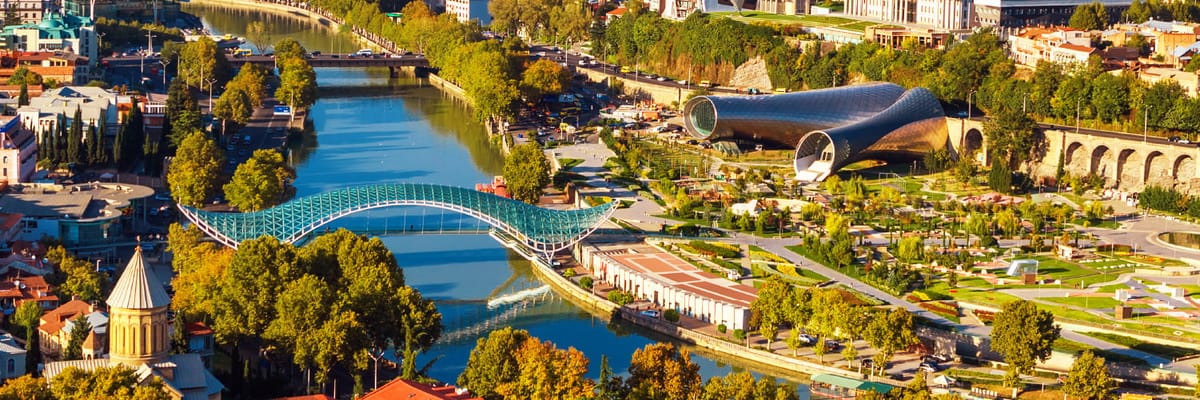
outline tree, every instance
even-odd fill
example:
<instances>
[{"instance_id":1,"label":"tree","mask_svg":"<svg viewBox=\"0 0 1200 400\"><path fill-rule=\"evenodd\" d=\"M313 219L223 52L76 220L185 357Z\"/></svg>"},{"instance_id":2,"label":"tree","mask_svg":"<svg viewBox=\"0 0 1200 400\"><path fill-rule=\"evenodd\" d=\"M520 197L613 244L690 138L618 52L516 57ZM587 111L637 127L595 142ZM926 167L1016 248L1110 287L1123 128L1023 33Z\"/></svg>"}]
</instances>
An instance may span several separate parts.
<instances>
[{"instance_id":1,"label":"tree","mask_svg":"<svg viewBox=\"0 0 1200 400\"><path fill-rule=\"evenodd\" d=\"M104 165L107 161L105 150L103 137L94 124L89 124L87 132L87 138L85 142L86 146L85 150L87 162L90 166L96 167Z\"/></svg>"},{"instance_id":2,"label":"tree","mask_svg":"<svg viewBox=\"0 0 1200 400\"><path fill-rule=\"evenodd\" d=\"M118 164L118 168L128 169L133 167L136 163L139 154L143 153L143 143L145 135L143 115L138 104L136 98L132 103L131 109L118 135L118 139L119 147L114 143L114 159Z\"/></svg>"},{"instance_id":3,"label":"tree","mask_svg":"<svg viewBox=\"0 0 1200 400\"><path fill-rule=\"evenodd\" d=\"M67 156L65 161L72 163L80 163L82 152L80 147L83 143L83 123L81 107L78 105L71 122L69 133L67 137Z\"/></svg>"},{"instance_id":4,"label":"tree","mask_svg":"<svg viewBox=\"0 0 1200 400\"><path fill-rule=\"evenodd\" d=\"M1076 358L1068 375L1063 384L1065 394L1089 400L1098 400L1110 397L1112 390L1116 388L1116 383L1110 375L1105 365L1105 358L1096 356L1091 350L1086 350Z\"/></svg>"},{"instance_id":5,"label":"tree","mask_svg":"<svg viewBox=\"0 0 1200 400\"><path fill-rule=\"evenodd\" d=\"M470 388L474 395L490 400L496 400L504 398L497 390L503 385L517 380L521 371L519 362L516 356L516 352L530 336L527 331L506 327L503 329L492 331L487 337L478 339L476 346L471 352L466 366L457 382L459 386Z\"/></svg>"},{"instance_id":6,"label":"tree","mask_svg":"<svg viewBox=\"0 0 1200 400\"><path fill-rule=\"evenodd\" d=\"M89 371L84 370L77 367L68 367L62 370L49 384L49 389L54 399L64 400L111 399L117 398L141 400L168 400L172 398L164 388L162 378L154 377L141 381L138 374L132 369L123 365L116 365L111 367L102 367Z\"/></svg>"},{"instance_id":7,"label":"tree","mask_svg":"<svg viewBox=\"0 0 1200 400\"><path fill-rule=\"evenodd\" d=\"M201 116L198 104L193 97L184 79L172 79L169 84L166 105L166 118L171 122L167 125L169 129L170 149L176 149L180 147L183 140L194 131L201 130Z\"/></svg>"},{"instance_id":8,"label":"tree","mask_svg":"<svg viewBox=\"0 0 1200 400\"><path fill-rule=\"evenodd\" d=\"M227 127L227 123L231 120L238 124L244 125L248 123L254 111L254 107L250 96L246 90L235 87L225 91L216 101L213 111L213 116L222 120L221 129L222 134L228 133Z\"/></svg>"},{"instance_id":9,"label":"tree","mask_svg":"<svg viewBox=\"0 0 1200 400\"><path fill-rule=\"evenodd\" d=\"M557 94L562 93L564 89L568 87L570 83L570 72L557 63L549 59L542 58L532 64L524 71L521 85L529 95L530 98L539 98L544 94Z\"/></svg>"},{"instance_id":10,"label":"tree","mask_svg":"<svg viewBox=\"0 0 1200 400\"><path fill-rule=\"evenodd\" d=\"M71 329L69 333L69 340L67 345L64 350L62 357L63 360L77 360L82 358L82 346L86 338L92 333L92 327L87 317L87 314L82 313L71 321Z\"/></svg>"},{"instance_id":11,"label":"tree","mask_svg":"<svg viewBox=\"0 0 1200 400\"><path fill-rule=\"evenodd\" d=\"M20 90L18 98L18 106L25 106L30 104L30 99L28 89L28 84L22 81L21 85Z\"/></svg>"},{"instance_id":12,"label":"tree","mask_svg":"<svg viewBox=\"0 0 1200 400\"><path fill-rule=\"evenodd\" d=\"M1102 3L1096 2L1088 4L1078 5L1069 20L1069 26L1073 28L1085 31L1090 31L1105 28L1108 24L1109 19L1107 11Z\"/></svg>"},{"instance_id":13,"label":"tree","mask_svg":"<svg viewBox=\"0 0 1200 400\"><path fill-rule=\"evenodd\" d=\"M992 190L1002 193L1012 193L1013 190L1012 171L1009 166L1010 163L1005 160L1007 159L997 154L989 170L988 185Z\"/></svg>"},{"instance_id":14,"label":"tree","mask_svg":"<svg viewBox=\"0 0 1200 400\"><path fill-rule=\"evenodd\" d=\"M699 373L699 366L691 361L689 353L685 350L680 350L671 344L663 343L654 343L637 350L633 353L629 370L628 383L634 398L679 400L690 399L702 390L702 382Z\"/></svg>"},{"instance_id":15,"label":"tree","mask_svg":"<svg viewBox=\"0 0 1200 400\"><path fill-rule=\"evenodd\" d=\"M513 147L504 164L503 173L509 191L515 199L535 205L540 199L543 188L551 182L549 162L540 146L535 141Z\"/></svg>"},{"instance_id":16,"label":"tree","mask_svg":"<svg viewBox=\"0 0 1200 400\"><path fill-rule=\"evenodd\" d=\"M47 250L46 258L59 268L60 274L65 275L61 280L56 276L53 283L59 284L59 290L65 298L75 297L85 301L97 301L103 299L102 286L102 278L89 261L73 257L61 246L55 246Z\"/></svg>"},{"instance_id":17,"label":"tree","mask_svg":"<svg viewBox=\"0 0 1200 400\"><path fill-rule=\"evenodd\" d=\"M43 311L36 301L26 301L19 305L10 320L17 326L24 328L24 332L26 356L26 372L36 371L37 365L41 362L41 356L39 342L40 338L37 331ZM0 400L5 398L1 393Z\"/></svg>"},{"instance_id":18,"label":"tree","mask_svg":"<svg viewBox=\"0 0 1200 400\"><path fill-rule=\"evenodd\" d=\"M23 86L30 85L43 85L43 76L31 71L26 67L23 66L16 69L6 83L9 85L19 85Z\"/></svg>"},{"instance_id":19,"label":"tree","mask_svg":"<svg viewBox=\"0 0 1200 400\"><path fill-rule=\"evenodd\" d=\"M1034 145L1034 137L1033 133L1037 126L1035 122L1029 115L1016 108L1002 107L995 111L992 118L985 122L984 129L991 151L998 156L1000 162L1005 162L1011 166L1024 161L1028 158Z\"/></svg>"},{"instance_id":20,"label":"tree","mask_svg":"<svg viewBox=\"0 0 1200 400\"><path fill-rule=\"evenodd\" d=\"M534 337L528 337L517 350L515 357L519 372L517 380L503 384L497 388L497 392L507 398L550 399L578 399L592 394L594 383L586 377L588 361L583 353L573 348L565 350L557 349L553 343L541 341Z\"/></svg>"},{"instance_id":21,"label":"tree","mask_svg":"<svg viewBox=\"0 0 1200 400\"><path fill-rule=\"evenodd\" d=\"M921 261L924 257L924 239L919 236L909 236L900 240L897 251L897 256L902 260L909 262Z\"/></svg>"},{"instance_id":22,"label":"tree","mask_svg":"<svg viewBox=\"0 0 1200 400\"><path fill-rule=\"evenodd\" d=\"M266 49L270 42L270 32L262 21L252 21L245 27L247 40L251 42L260 53L265 53Z\"/></svg>"},{"instance_id":23,"label":"tree","mask_svg":"<svg viewBox=\"0 0 1200 400\"><path fill-rule=\"evenodd\" d=\"M223 153L212 140L206 138L204 134L197 131L188 136L177 151L176 155L171 164L167 175L167 179L172 195L177 202L184 205L196 207L203 205L206 199L212 195L220 178L223 161Z\"/></svg>"},{"instance_id":24,"label":"tree","mask_svg":"<svg viewBox=\"0 0 1200 400\"><path fill-rule=\"evenodd\" d=\"M906 386L902 393L900 400L931 400L933 399L931 391L928 386L926 379L926 374L919 370L915 375L913 380Z\"/></svg>"},{"instance_id":25,"label":"tree","mask_svg":"<svg viewBox=\"0 0 1200 400\"><path fill-rule=\"evenodd\" d=\"M285 186L289 180L294 178L294 172L290 170L284 162L282 156L278 151L270 149L255 150L250 159L238 166L230 182L223 187L226 197L230 205L235 207L244 212L250 212L270 208L283 202L283 198Z\"/></svg>"},{"instance_id":26,"label":"tree","mask_svg":"<svg viewBox=\"0 0 1200 400\"><path fill-rule=\"evenodd\" d=\"M1009 384L1014 384L1013 379L1021 374L1030 372L1036 362L1045 360L1050 356L1053 344L1059 337L1061 328L1054 323L1054 317L1051 312L1039 309L1034 303L1026 300L1018 300L1006 304L1001 312L995 315L991 337L991 348L1002 355L1005 362L1009 363Z\"/></svg>"},{"instance_id":27,"label":"tree","mask_svg":"<svg viewBox=\"0 0 1200 400\"><path fill-rule=\"evenodd\" d=\"M317 84L315 72L306 59L301 58L289 61L283 63L280 79L280 85L276 90L275 97L281 101L285 101L294 108L304 108L313 105L317 98Z\"/></svg>"},{"instance_id":28,"label":"tree","mask_svg":"<svg viewBox=\"0 0 1200 400\"><path fill-rule=\"evenodd\" d=\"M711 377L704 386L703 395L699 397L704 400L798 400L798 392L793 385L785 383L777 383L774 378L765 376L756 380L749 372L743 371L741 372L732 372L722 377Z\"/></svg>"},{"instance_id":29,"label":"tree","mask_svg":"<svg viewBox=\"0 0 1200 400\"><path fill-rule=\"evenodd\" d=\"M863 337L877 350L877 357L876 362L881 366L886 365L897 351L901 351L918 342L914 330L912 313L903 309L895 308L885 311L877 311L874 318L871 318L865 329Z\"/></svg>"},{"instance_id":30,"label":"tree","mask_svg":"<svg viewBox=\"0 0 1200 400\"><path fill-rule=\"evenodd\" d=\"M42 378L36 378L31 374L26 374L9 380L2 386L0 386L0 400L49 400L54 399L54 395L51 391L46 381Z\"/></svg>"},{"instance_id":31,"label":"tree","mask_svg":"<svg viewBox=\"0 0 1200 400\"><path fill-rule=\"evenodd\" d=\"M1122 14L1122 18L1127 22L1140 24L1147 21L1152 17L1150 8L1145 1L1133 0L1127 10Z\"/></svg>"}]
</instances>

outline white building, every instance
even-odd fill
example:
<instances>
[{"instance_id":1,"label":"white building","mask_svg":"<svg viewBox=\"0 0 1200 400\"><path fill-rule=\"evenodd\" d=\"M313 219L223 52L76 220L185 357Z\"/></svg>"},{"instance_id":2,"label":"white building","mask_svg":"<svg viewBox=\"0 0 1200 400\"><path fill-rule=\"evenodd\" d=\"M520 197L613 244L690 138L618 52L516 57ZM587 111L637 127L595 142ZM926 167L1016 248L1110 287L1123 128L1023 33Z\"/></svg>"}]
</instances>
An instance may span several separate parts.
<instances>
[{"instance_id":1,"label":"white building","mask_svg":"<svg viewBox=\"0 0 1200 400\"><path fill-rule=\"evenodd\" d=\"M887 23L902 24L913 24L940 29L953 30L969 28L972 17L973 4L971 0L847 0L845 4L845 15L876 19Z\"/></svg>"},{"instance_id":2,"label":"white building","mask_svg":"<svg viewBox=\"0 0 1200 400\"><path fill-rule=\"evenodd\" d=\"M1051 61L1064 64L1086 63L1090 55L1094 53L1095 49L1091 47L1091 39L1087 32L1082 31L1067 27L1055 28L1027 28L1018 33L1009 36L1007 42L1009 56L1017 63L1031 67L1042 61Z\"/></svg>"},{"instance_id":3,"label":"white building","mask_svg":"<svg viewBox=\"0 0 1200 400\"><path fill-rule=\"evenodd\" d=\"M129 96L122 96L102 88L83 86L67 86L44 91L41 96L31 98L29 105L19 108L17 114L24 127L33 131L40 140L45 133L52 133L61 116L69 125L77 108L80 109L84 124L99 126L102 121L106 126L108 135L114 135L119 131L120 125L118 103L129 103Z\"/></svg>"},{"instance_id":4,"label":"white building","mask_svg":"<svg viewBox=\"0 0 1200 400\"><path fill-rule=\"evenodd\" d=\"M637 298L644 299L664 309L675 309L682 315L713 324L725 324L728 329L745 329L750 316L750 305L757 297L757 288L740 284L700 270L682 259L651 246L642 244L631 245L625 244L599 246L594 244L583 244L578 259L601 281L632 294Z\"/></svg>"},{"instance_id":5,"label":"white building","mask_svg":"<svg viewBox=\"0 0 1200 400\"><path fill-rule=\"evenodd\" d=\"M19 118L8 116L0 118L0 180L7 184L26 183L31 181L35 173L38 153L37 142L33 133L29 129L24 129Z\"/></svg>"},{"instance_id":6,"label":"white building","mask_svg":"<svg viewBox=\"0 0 1200 400\"><path fill-rule=\"evenodd\" d=\"M446 12L455 15L458 20L464 23L473 20L478 20L481 25L486 26L491 23L491 16L488 10L488 0L445 0L445 6Z\"/></svg>"},{"instance_id":7,"label":"white building","mask_svg":"<svg viewBox=\"0 0 1200 400\"><path fill-rule=\"evenodd\" d=\"M0 209L8 214L21 214L20 229L17 239L35 241L47 237L59 240L68 246L102 245L111 243L110 238L115 238L124 224L131 224L135 215L145 212L144 200L153 195L154 190L148 187L129 184L103 183L86 183L67 186L48 184L30 184L10 185L9 192L0 197Z\"/></svg>"},{"instance_id":8,"label":"white building","mask_svg":"<svg viewBox=\"0 0 1200 400\"><path fill-rule=\"evenodd\" d=\"M22 24L32 23L36 23L42 19L47 4L41 0L5 0L0 4L1 10L8 10L10 6L19 18Z\"/></svg>"}]
</instances>

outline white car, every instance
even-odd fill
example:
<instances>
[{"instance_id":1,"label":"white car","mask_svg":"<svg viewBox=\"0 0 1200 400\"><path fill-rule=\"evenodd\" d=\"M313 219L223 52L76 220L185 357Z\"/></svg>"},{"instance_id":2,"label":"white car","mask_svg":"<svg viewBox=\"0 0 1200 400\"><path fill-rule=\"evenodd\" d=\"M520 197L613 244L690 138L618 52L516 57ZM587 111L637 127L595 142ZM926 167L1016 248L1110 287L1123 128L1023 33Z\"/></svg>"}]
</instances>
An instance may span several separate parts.
<instances>
[{"instance_id":1,"label":"white car","mask_svg":"<svg viewBox=\"0 0 1200 400\"><path fill-rule=\"evenodd\" d=\"M660 76L656 78L656 80L662 82L667 80L667 78L663 76Z\"/></svg>"}]
</instances>

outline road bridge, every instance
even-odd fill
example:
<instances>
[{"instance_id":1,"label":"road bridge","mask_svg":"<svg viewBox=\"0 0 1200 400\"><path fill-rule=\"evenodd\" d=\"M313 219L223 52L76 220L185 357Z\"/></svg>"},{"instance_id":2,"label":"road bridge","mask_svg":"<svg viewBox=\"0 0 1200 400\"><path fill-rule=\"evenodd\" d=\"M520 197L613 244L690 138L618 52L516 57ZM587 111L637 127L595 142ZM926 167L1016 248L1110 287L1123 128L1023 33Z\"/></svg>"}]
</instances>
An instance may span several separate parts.
<instances>
[{"instance_id":1,"label":"road bridge","mask_svg":"<svg viewBox=\"0 0 1200 400\"><path fill-rule=\"evenodd\" d=\"M423 55L396 55L386 56L382 55L360 56L352 54L323 54L307 58L308 63L315 68L354 68L387 67L394 75L400 70L427 70L431 67ZM271 70L276 67L274 56L253 55L251 56L229 57L228 61L233 67L237 68L248 63L258 65Z\"/></svg>"}]
</instances>

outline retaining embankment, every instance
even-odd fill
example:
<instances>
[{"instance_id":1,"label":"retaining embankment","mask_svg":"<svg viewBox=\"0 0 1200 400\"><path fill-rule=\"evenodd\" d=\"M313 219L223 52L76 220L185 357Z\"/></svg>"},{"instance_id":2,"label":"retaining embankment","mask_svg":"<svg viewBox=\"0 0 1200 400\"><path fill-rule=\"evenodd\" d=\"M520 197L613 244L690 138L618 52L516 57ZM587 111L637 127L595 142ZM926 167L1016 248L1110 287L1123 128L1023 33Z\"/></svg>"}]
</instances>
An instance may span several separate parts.
<instances>
[{"instance_id":1,"label":"retaining embankment","mask_svg":"<svg viewBox=\"0 0 1200 400\"><path fill-rule=\"evenodd\" d=\"M577 72L581 73L586 76L590 80L596 82L603 82L605 79L609 79L621 82L623 92L627 95L632 96L640 100L650 99L655 103L664 104L681 103L688 94L683 88L672 87L646 82L627 79L621 76L608 74L601 71L585 68L578 68Z\"/></svg>"}]
</instances>

